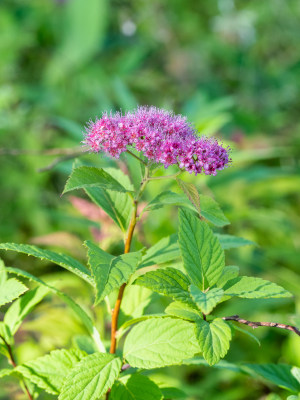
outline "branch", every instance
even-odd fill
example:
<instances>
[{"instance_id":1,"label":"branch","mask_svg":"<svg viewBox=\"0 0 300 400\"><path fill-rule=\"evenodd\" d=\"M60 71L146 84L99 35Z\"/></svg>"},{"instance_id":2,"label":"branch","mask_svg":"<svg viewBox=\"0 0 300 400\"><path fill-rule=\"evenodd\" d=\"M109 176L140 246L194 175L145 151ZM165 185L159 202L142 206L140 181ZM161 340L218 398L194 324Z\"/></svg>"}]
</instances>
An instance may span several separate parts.
<instances>
[{"instance_id":1,"label":"branch","mask_svg":"<svg viewBox=\"0 0 300 400\"><path fill-rule=\"evenodd\" d=\"M289 325L271 322L254 322L240 318L237 314L232 316L224 317L221 319L228 321L235 321L239 323L247 325L255 329L259 327L265 326L266 327L273 327L288 330L293 332L300 336L300 331L297 327Z\"/></svg>"},{"instance_id":2,"label":"branch","mask_svg":"<svg viewBox=\"0 0 300 400\"><path fill-rule=\"evenodd\" d=\"M17 366L12 350L11 346L10 345L1 334L0 337L0 338L4 343L8 351L9 355L10 362L15 369ZM25 382L25 380L23 377L23 382L24 388L26 392L29 399L29 400L33 400L33 398Z\"/></svg>"}]
</instances>

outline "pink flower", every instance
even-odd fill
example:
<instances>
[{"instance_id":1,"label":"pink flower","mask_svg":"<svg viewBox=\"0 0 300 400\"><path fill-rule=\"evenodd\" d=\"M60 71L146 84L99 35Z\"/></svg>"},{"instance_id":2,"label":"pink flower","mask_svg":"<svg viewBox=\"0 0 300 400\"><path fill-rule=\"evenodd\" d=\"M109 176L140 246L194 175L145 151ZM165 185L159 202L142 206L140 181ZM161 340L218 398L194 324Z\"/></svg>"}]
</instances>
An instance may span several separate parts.
<instances>
[{"instance_id":1,"label":"pink flower","mask_svg":"<svg viewBox=\"0 0 300 400\"><path fill-rule=\"evenodd\" d=\"M181 168L196 175L203 172L207 175L216 175L217 170L221 170L228 166L231 161L229 157L230 147L225 148L214 139L209 139L205 137L199 138L196 134L196 130L184 117L165 110L152 107L138 107L137 109L124 115L120 113L110 114L104 113L101 118L88 124L85 142L89 146L90 150L96 152L103 151L118 159L121 154L131 147L144 153L147 158L152 161L163 164L166 168L171 165L177 164Z\"/></svg>"}]
</instances>

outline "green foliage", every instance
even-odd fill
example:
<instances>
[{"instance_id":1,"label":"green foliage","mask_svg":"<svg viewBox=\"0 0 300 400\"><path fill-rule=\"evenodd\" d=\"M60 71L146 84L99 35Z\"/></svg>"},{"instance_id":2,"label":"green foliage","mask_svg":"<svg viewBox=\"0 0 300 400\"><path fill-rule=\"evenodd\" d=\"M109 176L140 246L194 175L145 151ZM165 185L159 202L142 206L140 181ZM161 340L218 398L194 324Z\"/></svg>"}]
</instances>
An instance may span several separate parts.
<instances>
[{"instance_id":1,"label":"green foliage","mask_svg":"<svg viewBox=\"0 0 300 400\"><path fill-rule=\"evenodd\" d=\"M74 366L87 355L85 353L75 349L67 350L63 349L61 350L54 350L49 354L27 362L17 367L17 371L40 388L45 390L48 393L56 395L59 394L64 383L67 375Z\"/></svg>"},{"instance_id":2,"label":"green foliage","mask_svg":"<svg viewBox=\"0 0 300 400\"><path fill-rule=\"evenodd\" d=\"M22 322L26 317L34 308L37 304L41 302L45 296L49 293L49 288L42 286L35 289L29 291L20 298L13 303L5 314L4 318L4 322L9 328L13 336L19 328Z\"/></svg>"},{"instance_id":3,"label":"green foliage","mask_svg":"<svg viewBox=\"0 0 300 400\"><path fill-rule=\"evenodd\" d=\"M127 362L133 367L149 369L163 367L169 365L180 364L186 358L191 357L199 351L192 323L178 319L170 318L155 318L141 322L132 329L126 338L124 346L124 356Z\"/></svg>"},{"instance_id":4,"label":"green foliage","mask_svg":"<svg viewBox=\"0 0 300 400\"><path fill-rule=\"evenodd\" d=\"M217 282L221 275L225 265L224 255L219 242L205 222L201 221L190 212L181 208L179 216L179 243L185 269L191 279L192 283L204 290L213 285Z\"/></svg>"},{"instance_id":5,"label":"green foliage","mask_svg":"<svg viewBox=\"0 0 300 400\"><path fill-rule=\"evenodd\" d=\"M154 271L150 271L136 280L135 283L157 292L161 294L169 296L184 303L193 304L193 302L188 291L188 288L190 283L187 277L180 271L176 269L172 268L166 268Z\"/></svg>"},{"instance_id":6,"label":"green foliage","mask_svg":"<svg viewBox=\"0 0 300 400\"><path fill-rule=\"evenodd\" d=\"M126 189L126 194L124 191L108 190L101 187L85 187L85 191L94 203L103 209L121 229L124 233L129 225L129 222L132 212L133 207L132 198L129 192L133 191L133 187L130 181L129 177L120 170L115 168L105 168L105 172L107 173L116 181L123 187Z\"/></svg>"},{"instance_id":7,"label":"green foliage","mask_svg":"<svg viewBox=\"0 0 300 400\"><path fill-rule=\"evenodd\" d=\"M231 296L236 296L246 298L274 298L291 297L292 295L291 293L279 286L274 283L258 278L243 276L242 277L238 277L228 281L224 287L224 294Z\"/></svg>"},{"instance_id":8,"label":"green foliage","mask_svg":"<svg viewBox=\"0 0 300 400\"><path fill-rule=\"evenodd\" d=\"M197 189L195 185L191 183L186 182L178 178L176 180L179 186L183 191L189 199L194 206L199 215L201 215L200 200L199 194Z\"/></svg>"},{"instance_id":9,"label":"green foliage","mask_svg":"<svg viewBox=\"0 0 300 400\"><path fill-rule=\"evenodd\" d=\"M93 285L93 282L90 271L83 265L75 259L65 254L58 253L48 250L41 249L36 246L23 244L5 243L0 244L0 249L15 251L20 253L24 253L41 259L50 261L66 269L80 277L89 283Z\"/></svg>"},{"instance_id":10,"label":"green foliage","mask_svg":"<svg viewBox=\"0 0 300 400\"><path fill-rule=\"evenodd\" d=\"M115 289L119 288L123 283L127 282L129 278L135 271L139 262L140 262L142 256L140 251L121 255L121 256L109 258L108 255L104 255L104 252L91 243L86 243L88 248L89 262L95 283L96 287L96 295L95 304L97 304L101 301Z\"/></svg>"},{"instance_id":11,"label":"green foliage","mask_svg":"<svg viewBox=\"0 0 300 400\"><path fill-rule=\"evenodd\" d=\"M255 243L254 242L243 238L225 234L216 234L220 242L223 249L226 250L234 248L236 248L247 245L255 245Z\"/></svg>"},{"instance_id":12,"label":"green foliage","mask_svg":"<svg viewBox=\"0 0 300 400\"><path fill-rule=\"evenodd\" d=\"M202 292L197 286L193 285L191 285L189 289L192 297L195 302L202 313L209 314L215 307L220 301L222 298L224 293L222 289L216 288L210 289L210 290L206 292Z\"/></svg>"},{"instance_id":13,"label":"green foliage","mask_svg":"<svg viewBox=\"0 0 300 400\"><path fill-rule=\"evenodd\" d=\"M110 395L112 400L159 400L163 399L162 393L157 385L147 377L143 375L139 374L133 374L135 375L128 376L122 379L122 381L116 381L113 386Z\"/></svg>"},{"instance_id":14,"label":"green foliage","mask_svg":"<svg viewBox=\"0 0 300 400\"><path fill-rule=\"evenodd\" d=\"M180 253L177 241L177 236L175 234L164 238L160 240L146 251L142 258L142 261L139 268L147 267L156 264L160 264L175 260L180 257Z\"/></svg>"},{"instance_id":15,"label":"green foliage","mask_svg":"<svg viewBox=\"0 0 300 400\"><path fill-rule=\"evenodd\" d=\"M0 262L0 306L2 306L14 300L20 296L25 292L29 289L19 281L18 280L13 278L7 279L7 275L4 264L1 259Z\"/></svg>"},{"instance_id":16,"label":"green foliage","mask_svg":"<svg viewBox=\"0 0 300 400\"><path fill-rule=\"evenodd\" d=\"M284 364L261 364L263 365L255 364L246 364L245 369L247 371L253 375L253 373L258 375L263 378L273 383L274 384L284 388L293 392L300 392L300 380L293 376L293 369L291 366Z\"/></svg>"},{"instance_id":17,"label":"green foliage","mask_svg":"<svg viewBox=\"0 0 300 400\"><path fill-rule=\"evenodd\" d=\"M104 189L109 190L120 192L127 192L128 190L123 186L115 179L108 173L103 169L92 167L87 167L83 166L74 169L71 174L65 186L63 194L75 189L83 189L93 187L99 187Z\"/></svg>"},{"instance_id":18,"label":"green foliage","mask_svg":"<svg viewBox=\"0 0 300 400\"><path fill-rule=\"evenodd\" d=\"M195 326L196 334L199 344L201 350L206 361L211 365L216 364L219 360L225 356L229 348L231 337L231 330L227 323L220 318L216 318L211 322L203 321L197 321Z\"/></svg>"},{"instance_id":19,"label":"green foliage","mask_svg":"<svg viewBox=\"0 0 300 400\"><path fill-rule=\"evenodd\" d=\"M76 150L83 138L83 125L105 110L130 109L137 104L154 104L183 113L199 129L199 135L216 135L233 149L233 166L214 177L181 175L190 199L190 207L209 222L214 223L205 212L203 196L213 196L221 205L232 225L222 225L222 216L214 230L223 250L231 250L226 253L226 265L240 265L241 275L256 276L276 282L297 295L300 283L297 268L300 224L299 213L299 89L299 13L298 0L272 2L272 10L267 2L220 1L216 2L171 2L166 6L157 2L90 0L55 1L25 2L3 0L0 5L0 109L1 209L0 234L3 242L36 243L49 233L48 245L62 248L79 260L84 260L84 249L77 243L89 238L114 256L122 253L121 233L107 225L113 222L125 233L132 210L132 199L128 193L90 187L78 193L88 196L109 215L112 221L103 216L79 215L70 205L68 196L59 197L72 162L67 157L60 159L56 152ZM8 253L0 252L8 265L14 264L38 277L32 284L49 285L52 294L42 305L43 312L29 315L20 334L10 339L17 361L32 358L55 347L68 347L73 334L82 334L82 324L92 336L95 323L105 339L109 338L109 315L103 303L93 307L93 292L82 282L44 262L25 257L14 258ZM283 335L281 330L256 329L262 343L260 351L238 332L230 353L212 369L198 357L190 366L154 371L155 381L182 388L181 398L229 398L235 400L264 397L285 399L288 395L272 381L262 381L258 386L243 373L240 361L276 363L278 359L297 366L300 361L299 338L294 334ZM227 294L217 309L217 316L239 313L244 318L299 324L299 299L277 298L251 300L234 298L226 304ZM166 308L167 298L151 296L146 288L134 285L127 287L122 305L123 314L119 326L131 317L140 317L146 303L150 313L172 312L180 318L196 318L185 303L174 302ZM155 243L175 232L177 219L171 206L142 216L132 246L133 251ZM116 161L101 155L82 153L83 164L102 168L128 190L125 173L119 181L107 166L120 167L130 174L136 188L140 186L140 167L137 160L126 156ZM165 262L177 262L181 254L174 235L151 257L151 246L143 258L152 269ZM0 384L0 397L15 399L19 394L5 359L0 356L1 375L8 375ZM178 191L176 181L153 181L143 200L143 206L164 191ZM64 321L65 303L83 323L58 331L56 323ZM225 267L215 286L222 288L230 280L237 278L237 268ZM68 230L78 242L65 238L50 242L50 235L64 233ZM51 331L51 338L31 331L33 324ZM175 399L175 388L162 388L163 397ZM178 170L156 171L154 165L151 170L157 175L173 174ZM42 174L35 171L51 164L55 165ZM115 294L111 293L110 298L112 308ZM4 314L8 307L4 305L0 311ZM50 396L39 393L41 400ZM181 269L181 265L168 265ZM259 248L250 245L258 242Z\"/></svg>"},{"instance_id":20,"label":"green foliage","mask_svg":"<svg viewBox=\"0 0 300 400\"><path fill-rule=\"evenodd\" d=\"M71 369L66 378L60 394L58 398L60 400L72 400L76 399L85 400L95 400L104 395L119 375L122 363L121 359L113 355L107 354L95 353L85 357Z\"/></svg>"},{"instance_id":21,"label":"green foliage","mask_svg":"<svg viewBox=\"0 0 300 400\"><path fill-rule=\"evenodd\" d=\"M192 307L185 303L179 302L176 301L169 304L169 306L165 309L165 313L169 315L188 320L192 321L196 321L203 318L202 317L202 316L199 311L198 311L193 307L195 306Z\"/></svg>"},{"instance_id":22,"label":"green foliage","mask_svg":"<svg viewBox=\"0 0 300 400\"><path fill-rule=\"evenodd\" d=\"M8 271L33 281L37 283L43 287L49 290L53 293L60 297L74 312L75 316L81 321L91 335L97 334L97 332L90 317L88 315L71 297L54 287L46 283L42 280L33 276L29 273L16 268L8 268Z\"/></svg>"}]
</instances>

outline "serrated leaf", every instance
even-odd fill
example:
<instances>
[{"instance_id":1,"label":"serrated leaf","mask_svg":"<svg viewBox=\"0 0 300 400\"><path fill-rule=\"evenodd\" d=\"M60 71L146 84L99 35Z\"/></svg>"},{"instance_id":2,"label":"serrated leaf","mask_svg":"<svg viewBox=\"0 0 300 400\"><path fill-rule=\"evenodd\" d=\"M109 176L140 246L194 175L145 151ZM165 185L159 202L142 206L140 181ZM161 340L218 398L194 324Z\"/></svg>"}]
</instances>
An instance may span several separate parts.
<instances>
[{"instance_id":1,"label":"serrated leaf","mask_svg":"<svg viewBox=\"0 0 300 400\"><path fill-rule=\"evenodd\" d=\"M147 377L143 375L139 374L132 374L124 383L124 380L115 382L112 388L110 395L111 400L160 400L163 398L162 393L157 385L151 380Z\"/></svg>"},{"instance_id":2,"label":"serrated leaf","mask_svg":"<svg viewBox=\"0 0 300 400\"><path fill-rule=\"evenodd\" d=\"M59 296L65 303L69 305L74 312L76 317L83 323L87 330L92 336L96 335L96 337L98 336L91 319L88 315L74 300L64 293L60 291L54 287L46 283L42 280L25 271L15 268L7 267L8 272L18 275L33 281L44 287L48 289L53 293Z\"/></svg>"},{"instance_id":3,"label":"serrated leaf","mask_svg":"<svg viewBox=\"0 0 300 400\"><path fill-rule=\"evenodd\" d=\"M241 298L278 298L291 297L293 295L280 286L276 284L260 278L241 276L228 281L224 287L224 295L243 297Z\"/></svg>"},{"instance_id":4,"label":"serrated leaf","mask_svg":"<svg viewBox=\"0 0 300 400\"><path fill-rule=\"evenodd\" d=\"M181 206L185 206L194 209L194 208L188 199L184 196L171 191L164 191L157 196L150 202L146 206L143 211L153 211L157 209L161 208L166 205Z\"/></svg>"},{"instance_id":5,"label":"serrated leaf","mask_svg":"<svg viewBox=\"0 0 300 400\"><path fill-rule=\"evenodd\" d=\"M200 200L199 194L197 189L195 185L184 181L178 178L176 178L176 180L179 186L183 191L189 199L194 206L199 215L201 215Z\"/></svg>"},{"instance_id":6,"label":"serrated leaf","mask_svg":"<svg viewBox=\"0 0 300 400\"><path fill-rule=\"evenodd\" d=\"M121 359L110 354L94 353L84 358L78 363L74 367L67 376L61 392L58 398L60 400L96 400L103 396L112 385L119 375L122 363Z\"/></svg>"},{"instance_id":7,"label":"serrated leaf","mask_svg":"<svg viewBox=\"0 0 300 400\"><path fill-rule=\"evenodd\" d=\"M165 268L149 272L138 278L135 282L135 284L145 287L159 293L163 295L169 296L179 301L186 303L193 304L193 302L188 291L190 283L187 277L180 271L174 268Z\"/></svg>"},{"instance_id":8,"label":"serrated leaf","mask_svg":"<svg viewBox=\"0 0 300 400\"><path fill-rule=\"evenodd\" d=\"M176 259L180 257L180 252L177 240L179 239L175 234L164 238L159 241L153 246L148 249L145 254L142 258L142 261L139 267L139 269L153 265L165 263Z\"/></svg>"},{"instance_id":9,"label":"serrated leaf","mask_svg":"<svg viewBox=\"0 0 300 400\"><path fill-rule=\"evenodd\" d=\"M15 372L14 368L4 368L6 369L1 369L0 372L0 378L11 375L14 371Z\"/></svg>"},{"instance_id":10,"label":"serrated leaf","mask_svg":"<svg viewBox=\"0 0 300 400\"><path fill-rule=\"evenodd\" d=\"M22 322L26 317L34 308L38 303L42 301L45 296L49 293L49 289L45 287L39 287L29 291L23 296L14 302L9 308L5 314L4 318L4 322L9 328L12 334L14 335L20 326Z\"/></svg>"},{"instance_id":11,"label":"serrated leaf","mask_svg":"<svg viewBox=\"0 0 300 400\"><path fill-rule=\"evenodd\" d=\"M51 394L59 394L67 375L76 364L86 356L86 354L79 350L72 349L70 350L63 349L59 350L54 350L49 354L27 362L17 367L17 371L21 373L26 378L31 382L35 384L40 388Z\"/></svg>"},{"instance_id":12,"label":"serrated leaf","mask_svg":"<svg viewBox=\"0 0 300 400\"><path fill-rule=\"evenodd\" d=\"M208 323L209 322L203 320L196 322L195 326L196 336L198 340L203 356L210 366L216 364L219 360L225 356L228 351L230 345L231 335L231 330L228 324L220 318L215 318L212 322Z\"/></svg>"},{"instance_id":13,"label":"serrated leaf","mask_svg":"<svg viewBox=\"0 0 300 400\"><path fill-rule=\"evenodd\" d=\"M142 322L137 325L131 330L126 338L124 345L124 356L128 363L133 367L149 369L179 364L186 358L191 357L199 351L192 323L179 319L168 318L160 318L150 319Z\"/></svg>"},{"instance_id":14,"label":"serrated leaf","mask_svg":"<svg viewBox=\"0 0 300 400\"><path fill-rule=\"evenodd\" d=\"M10 344L12 343L11 341L13 338L13 336L9 327L4 321L0 321L0 334L4 340Z\"/></svg>"},{"instance_id":15,"label":"serrated leaf","mask_svg":"<svg viewBox=\"0 0 300 400\"><path fill-rule=\"evenodd\" d=\"M243 368L247 373L253 374L254 373L260 376L278 386L293 392L300 392L300 384L295 378L292 374L292 366L284 364L246 364Z\"/></svg>"},{"instance_id":16,"label":"serrated leaf","mask_svg":"<svg viewBox=\"0 0 300 400\"><path fill-rule=\"evenodd\" d=\"M217 287L221 288L229 281L239 276L239 267L235 266L226 266L223 271L222 274L218 280L216 284Z\"/></svg>"},{"instance_id":17,"label":"serrated leaf","mask_svg":"<svg viewBox=\"0 0 300 400\"><path fill-rule=\"evenodd\" d=\"M224 253L218 240L205 222L202 221L190 212L184 209L181 209L179 215L179 244L185 269L190 278L192 283L204 290L214 285L220 277L223 271L225 264Z\"/></svg>"},{"instance_id":18,"label":"serrated leaf","mask_svg":"<svg viewBox=\"0 0 300 400\"><path fill-rule=\"evenodd\" d=\"M213 288L206 292L202 292L198 287L194 285L190 285L189 289L192 297L194 301L197 305L201 312L206 313L204 314L209 314L221 300L223 296L223 290L218 288Z\"/></svg>"},{"instance_id":19,"label":"serrated leaf","mask_svg":"<svg viewBox=\"0 0 300 400\"><path fill-rule=\"evenodd\" d=\"M98 259L95 255L97 251L94 245L89 252L89 262L96 286L96 292L95 305L100 302L115 289L120 287L123 283L127 282L129 278L135 271L142 257L141 252L133 252L115 257L109 263L103 264L97 264L98 261L103 262L100 253Z\"/></svg>"},{"instance_id":20,"label":"serrated leaf","mask_svg":"<svg viewBox=\"0 0 300 400\"><path fill-rule=\"evenodd\" d=\"M133 206L132 199L128 193L114 191L110 190L106 190L99 187L94 187L92 188L85 188L85 191L92 201L106 212L121 229L124 233L127 230L132 213L132 208ZM128 192L133 190L133 187L127 175L120 170L115 168L106 168L105 171L109 173L114 179L127 189Z\"/></svg>"},{"instance_id":21,"label":"serrated leaf","mask_svg":"<svg viewBox=\"0 0 300 400\"><path fill-rule=\"evenodd\" d=\"M83 189L93 187L99 187L106 190L110 190L120 192L127 192L128 190L115 179L107 172L103 169L94 167L81 166L73 170L66 184L64 189L63 194L72 190L79 189Z\"/></svg>"},{"instance_id":22,"label":"serrated leaf","mask_svg":"<svg viewBox=\"0 0 300 400\"><path fill-rule=\"evenodd\" d=\"M222 227L226 225L230 224L229 220L227 219L219 205L215 200L208 196L202 195L200 195L200 199L201 215L210 222L217 226Z\"/></svg>"},{"instance_id":23,"label":"serrated leaf","mask_svg":"<svg viewBox=\"0 0 300 400\"><path fill-rule=\"evenodd\" d=\"M215 234L219 240L223 249L225 250L233 248L236 248L248 245L256 245L256 243L247 239L242 238L231 235L225 234Z\"/></svg>"},{"instance_id":24,"label":"serrated leaf","mask_svg":"<svg viewBox=\"0 0 300 400\"><path fill-rule=\"evenodd\" d=\"M165 311L166 314L191 321L196 321L200 319L203 319L201 314L198 311L186 304L179 302L176 301L169 304Z\"/></svg>"},{"instance_id":25,"label":"serrated leaf","mask_svg":"<svg viewBox=\"0 0 300 400\"><path fill-rule=\"evenodd\" d=\"M2 283L0 286L0 306L4 305L11 302L16 299L28 290L28 288L23 284L15 278L12 278L5 281L2 281ZM1 270L0 273L1 275Z\"/></svg>"},{"instance_id":26,"label":"serrated leaf","mask_svg":"<svg viewBox=\"0 0 300 400\"><path fill-rule=\"evenodd\" d=\"M41 249L36 246L23 244L5 243L0 244L0 249L15 251L19 253L24 253L41 259L50 261L66 269L71 272L93 285L93 280L90 271L83 265L75 259L69 256L64 254L58 253L48 250Z\"/></svg>"}]
</instances>

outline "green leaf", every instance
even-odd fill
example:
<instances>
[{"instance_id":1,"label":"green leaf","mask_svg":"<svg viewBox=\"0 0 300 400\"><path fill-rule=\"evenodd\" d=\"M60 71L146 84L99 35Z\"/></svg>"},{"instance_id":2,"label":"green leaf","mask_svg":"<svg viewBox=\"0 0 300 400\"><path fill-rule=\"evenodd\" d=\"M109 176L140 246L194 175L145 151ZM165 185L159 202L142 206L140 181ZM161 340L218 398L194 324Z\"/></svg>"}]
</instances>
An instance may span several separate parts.
<instances>
[{"instance_id":1,"label":"green leaf","mask_svg":"<svg viewBox=\"0 0 300 400\"><path fill-rule=\"evenodd\" d=\"M296 367L292 367L291 374L292 372L292 374L296 379L299 383L300 385L300 368Z\"/></svg>"},{"instance_id":2,"label":"green leaf","mask_svg":"<svg viewBox=\"0 0 300 400\"><path fill-rule=\"evenodd\" d=\"M150 290L144 287L136 285L127 285L125 289L122 301L121 308L118 320L118 323L121 325L127 320L134 318L138 318L138 317L142 316L145 309L149 304L153 296L153 292Z\"/></svg>"},{"instance_id":3,"label":"green leaf","mask_svg":"<svg viewBox=\"0 0 300 400\"><path fill-rule=\"evenodd\" d=\"M193 284L199 287L203 290L214 285L220 277L225 266L224 253L218 240L213 234L207 224L185 209L181 209L179 216L179 244L185 269Z\"/></svg>"},{"instance_id":4,"label":"green leaf","mask_svg":"<svg viewBox=\"0 0 300 400\"><path fill-rule=\"evenodd\" d=\"M49 293L49 289L45 287L38 287L38 288L31 290L19 299L14 302L10 307L5 314L4 319L5 324L9 327L12 334L14 335L20 326L22 322L26 317L34 308L38 303L42 301L45 296Z\"/></svg>"},{"instance_id":5,"label":"green leaf","mask_svg":"<svg viewBox=\"0 0 300 400\"><path fill-rule=\"evenodd\" d=\"M75 259L67 255L58 253L48 250L41 249L36 246L23 244L5 243L0 244L0 249L15 251L20 253L24 253L41 259L50 261L66 269L71 272L80 277L92 285L93 285L93 280L90 271L83 265Z\"/></svg>"},{"instance_id":6,"label":"green leaf","mask_svg":"<svg viewBox=\"0 0 300 400\"><path fill-rule=\"evenodd\" d=\"M174 387L162 387L160 389L163 395L163 398L166 399L173 399L171 400L178 399L185 399L188 397L186 393L179 389Z\"/></svg>"},{"instance_id":7,"label":"green leaf","mask_svg":"<svg viewBox=\"0 0 300 400\"><path fill-rule=\"evenodd\" d=\"M239 276L239 267L235 266L226 266L223 271L222 274L218 280L216 284L216 286L221 288L229 281Z\"/></svg>"},{"instance_id":8,"label":"green leaf","mask_svg":"<svg viewBox=\"0 0 300 400\"><path fill-rule=\"evenodd\" d=\"M127 230L130 220L132 213L133 204L132 199L128 193L120 192L109 190L105 190L99 187L94 187L90 188L84 188L87 194L95 204L102 208L113 220L121 229L124 233ZM129 177L120 170L115 168L106 168L105 171L107 172L129 192L133 190L133 187L129 179Z\"/></svg>"},{"instance_id":9,"label":"green leaf","mask_svg":"<svg viewBox=\"0 0 300 400\"><path fill-rule=\"evenodd\" d=\"M135 282L135 284L145 287L159 293L163 295L169 296L179 301L186 303L193 304L193 302L188 291L190 283L187 277L180 271L174 268L165 268L149 272L138 278Z\"/></svg>"},{"instance_id":10,"label":"green leaf","mask_svg":"<svg viewBox=\"0 0 300 400\"><path fill-rule=\"evenodd\" d=\"M166 205L181 206L185 206L194 209L194 208L190 202L185 196L181 195L178 194L171 191L164 191L157 196L150 202L146 206L143 211L153 211L157 209L161 208Z\"/></svg>"},{"instance_id":11,"label":"green leaf","mask_svg":"<svg viewBox=\"0 0 300 400\"><path fill-rule=\"evenodd\" d=\"M200 199L198 191L195 185L184 181L178 178L176 178L176 180L179 186L183 191L189 199L194 206L199 215L201 215L200 203Z\"/></svg>"},{"instance_id":12,"label":"green leaf","mask_svg":"<svg viewBox=\"0 0 300 400\"><path fill-rule=\"evenodd\" d=\"M215 200L208 196L202 195L200 195L200 199L201 215L210 222L217 226L222 227L229 224L230 223L228 219L226 217L218 204Z\"/></svg>"},{"instance_id":13,"label":"green leaf","mask_svg":"<svg viewBox=\"0 0 300 400\"><path fill-rule=\"evenodd\" d=\"M111 263L101 264L103 257L102 255L103 251L99 249L100 250L98 258L96 255L97 253L97 248L94 244L92 247L90 242L89 247L89 262L96 286L96 294L95 305L100 302L115 289L119 288L123 283L127 282L129 278L135 271L142 257L141 251L125 254L112 258Z\"/></svg>"},{"instance_id":14,"label":"green leaf","mask_svg":"<svg viewBox=\"0 0 300 400\"><path fill-rule=\"evenodd\" d=\"M259 278L243 276L242 277L238 277L228 281L224 287L224 295L243 297L241 298L279 298L290 297L293 295L287 291L283 288L274 283Z\"/></svg>"},{"instance_id":15,"label":"green leaf","mask_svg":"<svg viewBox=\"0 0 300 400\"><path fill-rule=\"evenodd\" d=\"M230 363L224 360L222 360L212 366L215 368L229 370L235 372L244 372L240 366L235 364ZM195 357L183 361L183 365L193 365L210 366L208 362L203 358L199 356L195 356Z\"/></svg>"},{"instance_id":16,"label":"green leaf","mask_svg":"<svg viewBox=\"0 0 300 400\"><path fill-rule=\"evenodd\" d=\"M114 382L119 375L122 364L121 359L110 354L94 353L84 358L78 363L74 367L67 376L63 387L61 393L58 398L60 400L97 400L106 393L109 388L111 388Z\"/></svg>"},{"instance_id":17,"label":"green leaf","mask_svg":"<svg viewBox=\"0 0 300 400\"><path fill-rule=\"evenodd\" d=\"M180 251L177 242L178 238L176 234L169 236L162 239L153 246L148 249L145 254L142 258L142 261L139 267L139 269L153 265L165 263L176 259L180 257Z\"/></svg>"},{"instance_id":18,"label":"green leaf","mask_svg":"<svg viewBox=\"0 0 300 400\"><path fill-rule=\"evenodd\" d=\"M138 323L149 319L158 318L165 318L170 317L166 314L148 314L135 318L131 319L123 323L117 332L117 338L120 339L128 329L131 326Z\"/></svg>"},{"instance_id":19,"label":"green leaf","mask_svg":"<svg viewBox=\"0 0 300 400\"><path fill-rule=\"evenodd\" d=\"M173 302L169 304L169 306L165 309L165 313L169 315L184 319L191 321L196 321L200 319L202 319L202 315L198 311L186 304L179 302Z\"/></svg>"},{"instance_id":20,"label":"green leaf","mask_svg":"<svg viewBox=\"0 0 300 400\"><path fill-rule=\"evenodd\" d=\"M127 192L128 190L115 179L107 172L103 169L94 167L81 166L73 170L66 184L64 189L63 194L72 190L84 188L99 187L106 190L110 190L120 192Z\"/></svg>"},{"instance_id":21,"label":"green leaf","mask_svg":"<svg viewBox=\"0 0 300 400\"><path fill-rule=\"evenodd\" d=\"M228 324L220 318L216 318L210 323L204 320L196 322L195 328L196 334L203 356L210 366L216 364L219 360L225 356L228 351L230 345L231 335L231 330Z\"/></svg>"},{"instance_id":22,"label":"green leaf","mask_svg":"<svg viewBox=\"0 0 300 400\"><path fill-rule=\"evenodd\" d=\"M192 323L179 319L168 318L160 318L150 319L142 322L137 325L131 330L126 338L124 345L124 356L128 363L133 367L149 369L179 364L186 358L191 357L199 351Z\"/></svg>"},{"instance_id":23,"label":"green leaf","mask_svg":"<svg viewBox=\"0 0 300 400\"><path fill-rule=\"evenodd\" d=\"M233 248L237 248L242 246L251 245L256 245L256 243L252 241L240 237L232 236L234 235L222 234L215 234L219 240L223 249L225 250Z\"/></svg>"},{"instance_id":24,"label":"green leaf","mask_svg":"<svg viewBox=\"0 0 300 400\"><path fill-rule=\"evenodd\" d=\"M93 325L93 323L91 319L88 315L74 300L64 293L60 291L54 287L46 283L42 280L25 271L15 268L7 267L8 272L18 275L33 281L44 287L48 289L53 293L59 296L65 303L69 305L74 312L76 317L83 323L89 333L97 340L98 334L96 329Z\"/></svg>"},{"instance_id":25,"label":"green leaf","mask_svg":"<svg viewBox=\"0 0 300 400\"><path fill-rule=\"evenodd\" d=\"M40 388L51 394L59 394L67 375L74 366L87 355L83 352L78 350L72 349L70 350L62 349L60 350L54 350L49 354L27 362L17 367L17 371L21 373L22 375Z\"/></svg>"},{"instance_id":26,"label":"green leaf","mask_svg":"<svg viewBox=\"0 0 300 400\"><path fill-rule=\"evenodd\" d=\"M19 281L17 279L13 278L7 280L6 277L6 273L4 270L0 270L0 306L4 305L11 302L16 299L28 290L28 288L23 284Z\"/></svg>"},{"instance_id":27,"label":"green leaf","mask_svg":"<svg viewBox=\"0 0 300 400\"><path fill-rule=\"evenodd\" d=\"M253 377L253 373L258 375L278 386L285 389L289 390L293 392L300 392L300 384L295 378L292 374L292 366L284 364L246 364L243 368L246 372L251 374Z\"/></svg>"},{"instance_id":28,"label":"green leaf","mask_svg":"<svg viewBox=\"0 0 300 400\"><path fill-rule=\"evenodd\" d=\"M13 368L4 368L6 369L1 369L0 372L0 378L11 375L14 371L15 373L15 369Z\"/></svg>"},{"instance_id":29,"label":"green leaf","mask_svg":"<svg viewBox=\"0 0 300 400\"><path fill-rule=\"evenodd\" d=\"M134 374L124 378L128 378L126 382L122 379L122 381L116 381L113 386L111 392L110 396L111 400L159 400L163 399L162 393L157 385L151 380L147 377L143 375L139 374Z\"/></svg>"},{"instance_id":30,"label":"green leaf","mask_svg":"<svg viewBox=\"0 0 300 400\"><path fill-rule=\"evenodd\" d=\"M229 323L231 322L227 322L234 330L239 331L245 334L251 338L260 346L261 344L258 338L253 334L247 330L240 327L236 325L232 324Z\"/></svg>"},{"instance_id":31,"label":"green leaf","mask_svg":"<svg viewBox=\"0 0 300 400\"><path fill-rule=\"evenodd\" d=\"M210 289L210 290L206 292L202 292L199 288L194 285L190 285L190 292L193 299L199 308L202 313L208 314L212 311L222 298L224 293L222 289L216 288Z\"/></svg>"}]
</instances>

